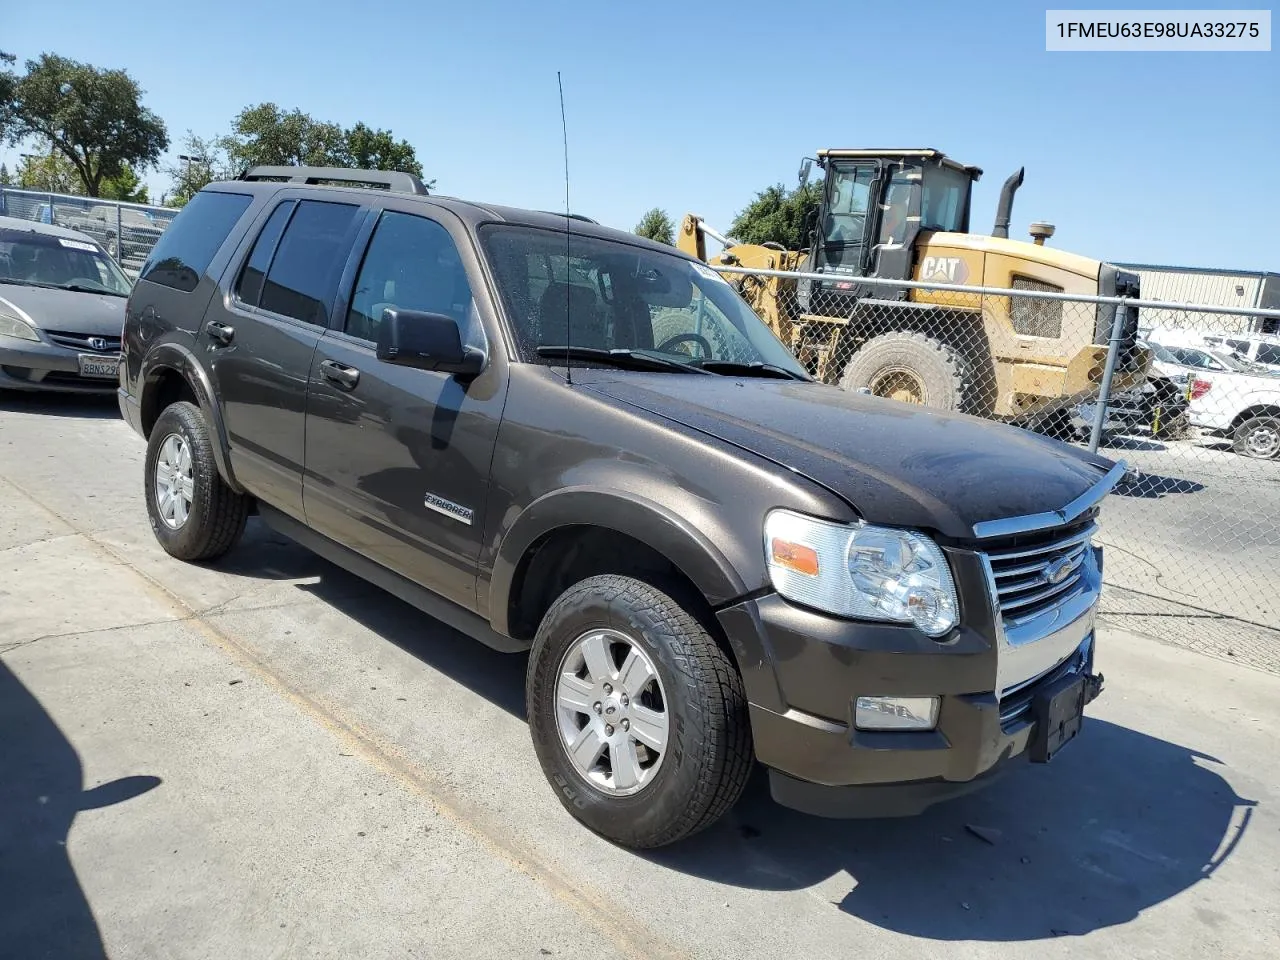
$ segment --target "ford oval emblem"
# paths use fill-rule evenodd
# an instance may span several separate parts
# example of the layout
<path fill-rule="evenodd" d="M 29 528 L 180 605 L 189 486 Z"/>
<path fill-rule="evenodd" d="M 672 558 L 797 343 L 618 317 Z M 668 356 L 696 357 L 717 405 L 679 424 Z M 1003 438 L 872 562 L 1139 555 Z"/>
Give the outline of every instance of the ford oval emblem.
<path fill-rule="evenodd" d="M 1057 585 L 1064 581 L 1070 573 L 1073 566 L 1071 560 L 1065 556 L 1051 562 L 1045 567 L 1042 575 L 1048 584 Z"/>

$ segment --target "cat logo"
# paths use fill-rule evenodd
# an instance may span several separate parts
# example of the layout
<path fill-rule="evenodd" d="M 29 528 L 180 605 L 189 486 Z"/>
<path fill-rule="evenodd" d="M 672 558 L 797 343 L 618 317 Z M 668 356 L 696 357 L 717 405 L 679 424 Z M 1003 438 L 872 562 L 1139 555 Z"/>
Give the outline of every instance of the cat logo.
<path fill-rule="evenodd" d="M 962 284 L 968 279 L 967 265 L 964 260 L 958 257 L 944 257 L 926 256 L 922 262 L 919 280 L 943 283 Z"/>

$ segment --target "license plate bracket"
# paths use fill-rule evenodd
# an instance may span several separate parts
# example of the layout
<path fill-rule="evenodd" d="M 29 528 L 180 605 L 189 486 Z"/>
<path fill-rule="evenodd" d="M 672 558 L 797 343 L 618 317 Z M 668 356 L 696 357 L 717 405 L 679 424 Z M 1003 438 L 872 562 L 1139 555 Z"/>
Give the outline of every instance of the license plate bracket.
<path fill-rule="evenodd" d="M 1062 678 L 1036 694 L 1032 702 L 1032 715 L 1035 722 L 1034 731 L 1029 747 L 1030 761 L 1038 763 L 1047 763 L 1078 734 L 1082 726 L 1086 696 L 1086 679 L 1082 674 Z"/>
<path fill-rule="evenodd" d="M 90 378 L 111 379 L 118 376 L 119 355 L 108 356 L 88 354 L 78 354 L 77 358 L 80 377 Z"/>

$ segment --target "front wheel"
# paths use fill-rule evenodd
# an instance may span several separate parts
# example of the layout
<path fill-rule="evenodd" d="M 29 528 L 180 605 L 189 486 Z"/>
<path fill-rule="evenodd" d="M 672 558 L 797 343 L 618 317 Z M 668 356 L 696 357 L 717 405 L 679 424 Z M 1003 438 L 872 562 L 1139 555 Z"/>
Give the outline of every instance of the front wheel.
<path fill-rule="evenodd" d="M 879 336 L 869 341 L 856 352 L 843 371 L 839 386 L 851 392 L 863 388 L 876 396 L 947 411 L 966 410 L 970 388 L 970 376 L 967 364 L 957 351 L 948 345 L 920 333 L 898 332 Z"/>
<path fill-rule="evenodd" d="M 1277 459 L 1280 455 L 1280 417 L 1267 415 L 1252 418 L 1238 425 L 1233 435 L 1233 448 L 1238 454 L 1257 459 Z"/>
<path fill-rule="evenodd" d="M 526 682 L 527 711 L 536 755 L 565 809 L 589 828 L 614 841 L 633 848 L 652 848 L 674 843 L 711 825 L 736 803 L 748 779 L 753 757 L 745 697 L 735 666 L 700 622 L 666 593 L 630 577 L 611 575 L 589 578 L 568 589 L 546 613 L 533 644 Z"/>

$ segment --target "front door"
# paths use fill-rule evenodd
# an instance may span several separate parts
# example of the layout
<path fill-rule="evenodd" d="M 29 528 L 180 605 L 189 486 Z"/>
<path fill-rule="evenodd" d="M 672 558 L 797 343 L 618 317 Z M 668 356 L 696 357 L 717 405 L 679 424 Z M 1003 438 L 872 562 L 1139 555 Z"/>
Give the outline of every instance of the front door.
<path fill-rule="evenodd" d="M 222 402 L 233 471 L 246 489 L 302 520 L 302 475 L 307 384 L 315 348 L 328 324 L 330 311 L 341 270 L 349 255 L 361 209 L 357 204 L 283 199 L 268 216 L 224 299 L 214 299 L 206 313 L 204 335 L 212 353 L 210 368 L 213 385 Z"/>
<path fill-rule="evenodd" d="M 464 326 L 464 342 L 487 352 L 487 341 L 456 242 L 439 220 L 389 209 L 381 213 L 358 268 L 343 319 L 321 338 L 311 368 L 306 424 L 305 508 L 311 527 L 457 603 L 474 608 L 478 558 L 484 526 L 491 464 L 505 393 L 505 374 L 492 363 L 476 378 L 465 383 L 450 375 L 378 362 L 374 348 L 383 311 L 389 307 L 449 315 Z"/>

